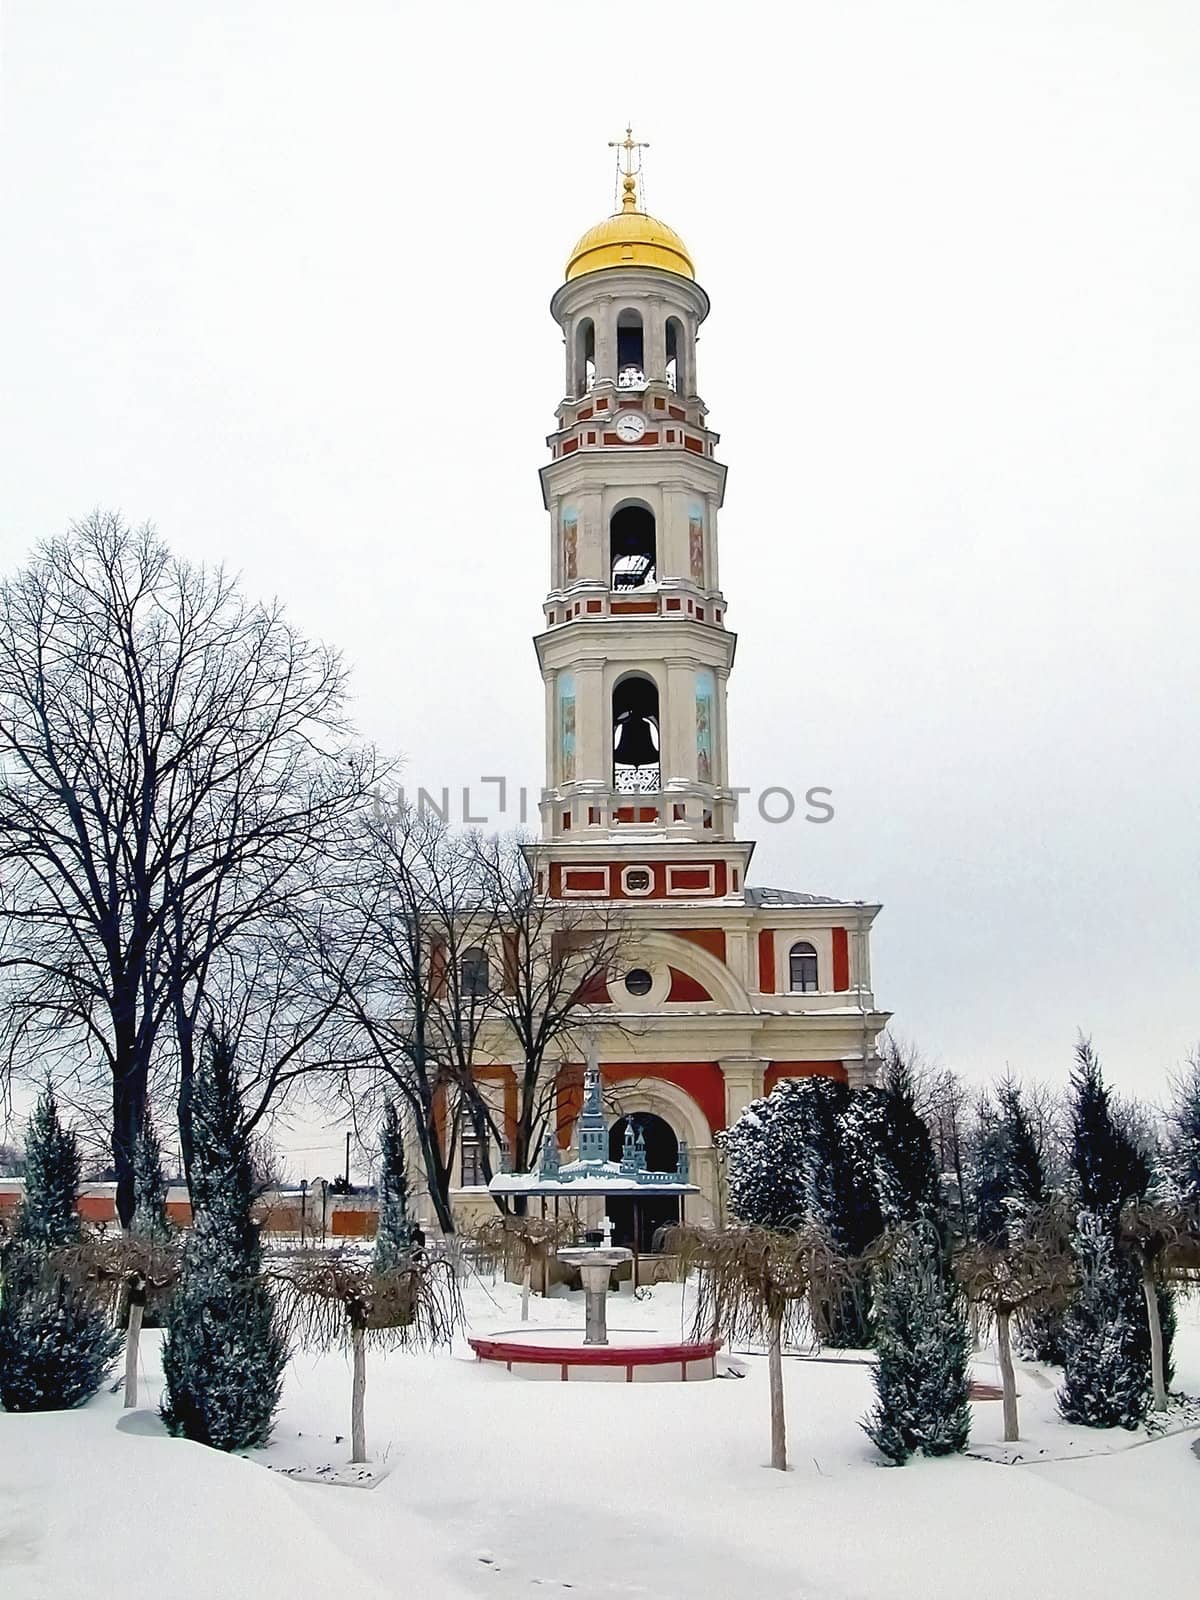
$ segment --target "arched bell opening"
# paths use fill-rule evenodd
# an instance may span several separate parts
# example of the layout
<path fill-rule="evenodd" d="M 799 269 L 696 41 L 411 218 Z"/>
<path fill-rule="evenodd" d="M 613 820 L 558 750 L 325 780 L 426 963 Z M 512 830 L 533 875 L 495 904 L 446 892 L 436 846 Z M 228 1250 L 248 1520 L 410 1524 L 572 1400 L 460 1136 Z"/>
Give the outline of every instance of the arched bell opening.
<path fill-rule="evenodd" d="M 617 370 L 619 387 L 640 388 L 645 385 L 644 333 L 642 316 L 636 309 L 626 308 L 619 312 L 617 320 Z"/>
<path fill-rule="evenodd" d="M 672 1172 L 678 1168 L 679 1141 L 670 1124 L 662 1117 L 650 1112 L 634 1112 L 617 1120 L 609 1130 L 609 1160 L 619 1162 L 630 1154 L 649 1171 Z M 655 1236 L 659 1229 L 680 1221 L 679 1196 L 657 1195 L 650 1189 L 636 1198 L 610 1195 L 606 1202 L 607 1213 L 612 1223 L 614 1244 L 649 1254 L 655 1248 Z"/>
<path fill-rule="evenodd" d="M 656 793 L 661 785 L 659 698 L 657 686 L 648 677 L 633 675 L 620 680 L 614 688 L 612 700 L 613 730 L 613 787 L 619 793 Z"/>
<path fill-rule="evenodd" d="M 579 322 L 575 334 L 575 393 L 578 398 L 590 391 L 594 385 L 596 373 L 595 354 L 595 328 L 593 320 L 588 316 Z"/>
<path fill-rule="evenodd" d="M 633 504 L 618 509 L 610 518 L 610 581 L 612 589 L 637 589 L 653 587 L 656 582 L 656 523 L 654 513 L 645 505 Z"/>

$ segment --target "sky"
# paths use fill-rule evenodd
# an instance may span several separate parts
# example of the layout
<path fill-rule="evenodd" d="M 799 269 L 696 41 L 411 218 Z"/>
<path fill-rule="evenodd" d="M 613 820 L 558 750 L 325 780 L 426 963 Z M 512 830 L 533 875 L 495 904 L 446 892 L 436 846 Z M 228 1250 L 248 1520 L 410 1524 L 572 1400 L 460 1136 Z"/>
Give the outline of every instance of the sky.
<path fill-rule="evenodd" d="M 150 522 L 186 558 L 227 565 L 352 661 L 361 731 L 403 761 L 406 783 L 455 792 L 497 773 L 535 797 L 541 782 L 543 692 L 530 642 L 548 583 L 549 529 L 536 479 L 562 386 L 562 339 L 547 310 L 574 239 L 613 207 L 613 140 L 629 121 L 644 140 L 648 206 L 683 234 L 713 306 L 698 349 L 699 380 L 730 476 L 720 527 L 722 583 L 739 641 L 728 706 L 735 783 L 833 790 L 833 822 L 751 823 L 755 882 L 884 903 L 874 936 L 874 988 L 900 1036 L 979 1083 L 1007 1070 L 1062 1081 L 1079 1028 L 1089 1032 L 1118 1087 L 1155 1096 L 1200 1035 L 1197 692 L 1200 687 L 1200 13 L 1193 3 L 810 3 L 591 8 L 535 4 L 80 3 L 0 0 L 0 353 L 0 570 L 98 505 Z"/>

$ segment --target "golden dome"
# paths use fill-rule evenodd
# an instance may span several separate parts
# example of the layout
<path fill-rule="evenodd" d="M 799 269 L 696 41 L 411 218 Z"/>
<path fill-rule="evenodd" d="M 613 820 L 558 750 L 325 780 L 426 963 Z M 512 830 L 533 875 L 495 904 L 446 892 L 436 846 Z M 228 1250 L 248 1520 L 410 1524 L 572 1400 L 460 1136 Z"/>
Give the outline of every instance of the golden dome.
<path fill-rule="evenodd" d="M 572 251 L 567 263 L 565 277 L 568 282 L 594 271 L 627 266 L 655 267 L 694 280 L 695 270 L 686 246 L 678 234 L 663 222 L 638 209 L 634 175 L 626 173 L 624 180 L 622 209 L 583 234 Z"/>

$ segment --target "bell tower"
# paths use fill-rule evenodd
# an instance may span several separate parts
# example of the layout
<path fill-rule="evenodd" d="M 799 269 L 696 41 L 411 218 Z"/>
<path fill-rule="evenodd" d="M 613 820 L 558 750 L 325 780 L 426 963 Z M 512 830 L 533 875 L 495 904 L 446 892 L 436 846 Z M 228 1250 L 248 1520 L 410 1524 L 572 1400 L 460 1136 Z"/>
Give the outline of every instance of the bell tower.
<path fill-rule="evenodd" d="M 579 239 L 550 307 L 565 342 L 564 389 L 540 482 L 550 522 L 550 585 L 536 647 L 545 688 L 546 780 L 541 799 L 542 844 L 537 852 L 552 894 L 566 898 L 719 898 L 740 896 L 752 845 L 734 840 L 735 800 L 728 773 L 726 697 L 737 637 L 728 630 L 718 564 L 718 521 L 726 478 L 700 392 L 696 343 L 710 306 L 681 237 L 642 208 L 641 145 L 628 128 L 618 150 L 619 209 Z"/>

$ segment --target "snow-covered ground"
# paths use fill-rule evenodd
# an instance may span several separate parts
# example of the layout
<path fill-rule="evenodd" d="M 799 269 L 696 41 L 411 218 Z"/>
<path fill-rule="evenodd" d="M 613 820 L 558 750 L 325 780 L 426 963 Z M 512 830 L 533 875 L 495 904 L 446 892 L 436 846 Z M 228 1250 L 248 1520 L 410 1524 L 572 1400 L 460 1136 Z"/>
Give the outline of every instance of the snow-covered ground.
<path fill-rule="evenodd" d="M 568 1595 L 581 1600 L 711 1600 L 770 1595 L 771 1600 L 1059 1599 L 1182 1592 L 1200 1564 L 1200 1463 L 1190 1449 L 1196 1429 L 1153 1441 L 1069 1429 L 1055 1420 L 1052 1389 L 1037 1368 L 1020 1372 L 1024 1463 L 1010 1466 L 969 1457 L 884 1468 L 857 1424 L 872 1400 L 869 1368 L 854 1358 L 786 1361 L 790 1473 L 769 1470 L 765 1359 L 737 1352 L 731 1364 L 745 1375 L 706 1383 L 645 1385 L 532 1382 L 475 1362 L 465 1344 L 441 1355 L 370 1354 L 366 1413 L 369 1449 L 384 1474 L 373 1488 L 332 1487 L 286 1475 L 346 1463 L 351 1375 L 343 1356 L 296 1357 L 273 1445 L 246 1460 L 163 1437 L 151 1411 L 122 1412 L 120 1396 L 105 1392 L 79 1413 L 0 1417 L 0 1594 L 7 1600 L 279 1600 L 338 1592 L 362 1600 Z M 680 1331 L 681 1290 L 660 1285 L 647 1300 L 613 1299 L 610 1326 Z M 503 1283 L 476 1283 L 466 1295 L 473 1330 L 516 1327 L 520 1294 Z M 1200 1304 L 1181 1308 L 1177 1385 L 1200 1394 Z M 582 1323 L 581 1296 L 532 1302 L 535 1323 Z M 1000 1439 L 1000 1403 L 976 1403 L 974 1444 Z M 156 1398 L 161 1384 L 154 1335 L 146 1335 L 146 1391 Z M 1082 1443 L 1110 1453 L 1062 1461 Z M 986 1382 L 994 1374 L 982 1355 L 976 1373 Z"/>

